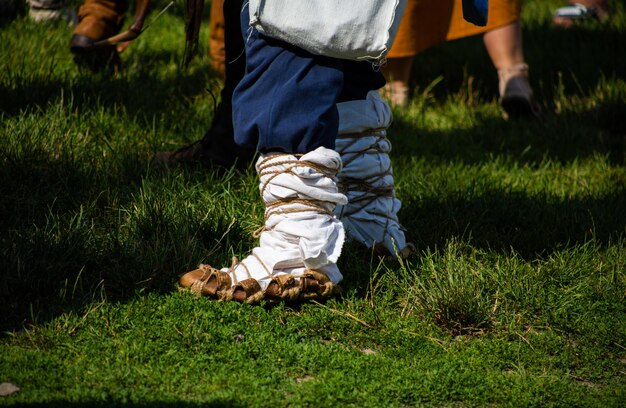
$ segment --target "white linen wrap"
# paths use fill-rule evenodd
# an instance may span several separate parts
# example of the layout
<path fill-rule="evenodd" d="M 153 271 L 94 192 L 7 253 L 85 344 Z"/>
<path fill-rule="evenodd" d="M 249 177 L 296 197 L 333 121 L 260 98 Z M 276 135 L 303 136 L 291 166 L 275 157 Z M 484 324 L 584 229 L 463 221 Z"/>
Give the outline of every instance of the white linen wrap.
<path fill-rule="evenodd" d="M 336 141 L 336 149 L 341 155 L 344 166 L 338 177 L 340 188 L 348 196 L 348 205 L 338 206 L 335 212 L 342 221 L 349 237 L 356 240 L 369 248 L 376 244 L 383 244 L 390 254 L 396 254 L 406 247 L 406 238 L 398 220 L 397 213 L 402 205 L 395 196 L 393 172 L 389 156 L 391 149 L 391 143 L 386 137 L 386 128 L 391 124 L 392 116 L 390 107 L 375 91 L 371 91 L 365 100 L 356 100 L 337 104 L 339 112 L 339 135 Z"/>
<path fill-rule="evenodd" d="M 344 59 L 359 60 L 382 60 L 390 49 L 401 22 L 407 0 L 249 0 L 250 26 L 267 36 L 285 41 L 315 54 Z"/>
<path fill-rule="evenodd" d="M 247 278 L 256 278 L 264 291 L 273 276 L 288 273 L 297 276 L 306 269 L 312 269 L 326 273 L 333 283 L 337 283 L 343 278 L 336 265 L 345 239 L 343 224 L 332 214 L 337 204 L 347 204 L 346 196 L 338 192 L 335 177 L 342 167 L 341 158 L 337 152 L 323 147 L 319 148 L 298 158 L 287 154 L 273 154 L 261 155 L 255 166 L 260 177 L 260 191 L 266 206 L 264 231 L 260 234 L 260 245 L 230 273 L 234 283 Z M 229 268 L 222 268 L 224 272 L 229 272 Z"/>

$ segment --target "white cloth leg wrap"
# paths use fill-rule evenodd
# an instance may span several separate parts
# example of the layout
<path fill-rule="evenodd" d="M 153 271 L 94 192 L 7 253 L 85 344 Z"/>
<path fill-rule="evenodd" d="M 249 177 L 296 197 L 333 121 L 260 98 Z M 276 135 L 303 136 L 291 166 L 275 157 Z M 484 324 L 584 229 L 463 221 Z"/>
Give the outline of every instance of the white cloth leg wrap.
<path fill-rule="evenodd" d="M 347 204 L 346 196 L 338 192 L 335 176 L 341 170 L 342 162 L 339 154 L 332 150 L 321 147 L 298 158 L 288 154 L 272 154 L 262 155 L 256 163 L 256 168 L 260 178 L 260 191 L 266 206 L 264 229 L 260 236 L 260 245 L 252 250 L 252 254 L 240 262 L 233 269 L 223 267 L 222 271 L 230 273 L 233 283 L 250 278 L 256 279 L 264 291 L 273 276 L 287 273 L 297 276 L 307 269 L 311 269 L 323 272 L 336 284 L 343 278 L 336 265 L 345 239 L 343 224 L 332 214 L 337 204 Z"/>
<path fill-rule="evenodd" d="M 397 217 L 401 204 L 395 195 L 393 172 L 389 156 L 391 145 L 386 136 L 386 131 L 392 120 L 392 113 L 387 103 L 381 99 L 377 92 L 371 91 L 365 100 L 350 101 L 338 104 L 339 116 L 339 133 L 336 143 L 336 149 L 341 155 L 343 162 L 343 168 L 338 177 L 340 190 L 348 196 L 348 205 L 338 206 L 335 212 L 342 221 L 349 237 L 356 240 L 369 248 L 378 243 L 383 245 L 393 255 L 404 249 L 406 245 L 405 235 Z"/>

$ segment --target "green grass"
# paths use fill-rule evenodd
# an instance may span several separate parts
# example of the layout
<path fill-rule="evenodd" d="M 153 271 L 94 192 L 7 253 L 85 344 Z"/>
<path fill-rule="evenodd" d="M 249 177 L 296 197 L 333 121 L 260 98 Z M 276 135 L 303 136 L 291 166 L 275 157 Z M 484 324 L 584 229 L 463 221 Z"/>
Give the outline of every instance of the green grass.
<path fill-rule="evenodd" d="M 187 71 L 180 68 L 184 28 L 180 10 L 166 14 L 123 54 L 124 70 L 116 76 L 94 75 L 74 67 L 67 49 L 71 29 L 63 24 L 36 24 L 23 17 L 0 21 L 0 363 L 0 382 L 12 382 L 22 390 L 0 400 L 0 405 L 57 406 L 160 406 L 165 407 L 236 406 L 621 406 L 626 399 L 626 57 L 626 9 L 616 0 L 610 20 L 563 31 L 550 26 L 550 13 L 561 1 L 527 0 L 524 11 L 524 42 L 532 83 L 544 110 L 540 120 L 504 121 L 496 100 L 496 76 L 478 37 L 438 46 L 417 57 L 413 97 L 409 109 L 397 110 L 390 134 L 402 221 L 419 252 L 405 263 L 381 262 L 350 242 L 339 262 L 345 276 L 343 297 L 323 304 L 251 306 L 198 299 L 176 290 L 177 276 L 201 262 L 228 264 L 232 255 L 244 255 L 255 243 L 251 235 L 263 218 L 254 171 L 220 173 L 200 168 L 157 169 L 150 161 L 152 153 L 198 139 L 208 127 L 220 81 L 208 68 L 208 57 L 198 58 Z"/>

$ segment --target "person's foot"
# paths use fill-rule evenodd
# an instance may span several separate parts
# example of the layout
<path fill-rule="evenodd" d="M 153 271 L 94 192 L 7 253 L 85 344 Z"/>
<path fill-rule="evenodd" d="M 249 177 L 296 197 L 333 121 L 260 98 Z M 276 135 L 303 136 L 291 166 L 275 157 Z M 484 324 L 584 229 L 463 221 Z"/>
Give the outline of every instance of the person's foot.
<path fill-rule="evenodd" d="M 576 1 L 569 1 L 567 6 L 561 7 L 554 12 L 553 23 L 558 26 L 565 28 L 569 28 L 573 26 L 578 22 L 589 20 L 605 20 L 608 16 L 606 0 L 578 0 Z"/>
<path fill-rule="evenodd" d="M 197 294 L 220 300 L 231 300 L 249 303 L 257 303 L 264 299 L 272 302 L 287 301 L 324 300 L 339 293 L 338 283 L 343 279 L 336 263 L 341 253 L 345 237 L 343 225 L 332 213 L 336 205 L 348 203 L 346 196 L 339 192 L 335 178 L 342 165 L 341 157 L 337 152 L 320 146 L 314 151 L 301 155 L 278 153 L 262 154 L 256 164 L 260 182 L 259 187 L 265 206 L 265 222 L 258 237 L 259 245 L 241 262 L 234 258 L 231 266 L 219 269 L 204 265 L 181 276 L 179 284 Z"/>
<path fill-rule="evenodd" d="M 540 113 L 540 107 L 534 99 L 533 92 L 528 81 L 528 65 L 524 63 L 498 69 L 499 84 L 500 104 L 509 118 L 517 118 L 527 116 L 538 116 Z"/>
<path fill-rule="evenodd" d="M 254 157 L 254 152 L 236 145 L 234 141 L 234 133 L 232 125 L 231 110 L 225 105 L 221 103 L 215 111 L 214 117 L 210 128 L 202 139 L 195 141 L 176 150 L 157 152 L 154 157 L 155 161 L 159 164 L 164 165 L 190 165 L 199 164 L 209 167 L 220 167 L 229 168 L 235 165 L 239 168 L 244 168 L 248 166 Z"/>
<path fill-rule="evenodd" d="M 79 19 L 70 42 L 70 50 L 74 55 L 74 60 L 78 65 L 85 66 L 94 71 L 119 67 L 119 56 L 115 46 L 95 47 L 95 43 L 115 35 L 120 31 L 128 5 L 128 0 L 86 0 L 79 9 L 78 15 Z"/>

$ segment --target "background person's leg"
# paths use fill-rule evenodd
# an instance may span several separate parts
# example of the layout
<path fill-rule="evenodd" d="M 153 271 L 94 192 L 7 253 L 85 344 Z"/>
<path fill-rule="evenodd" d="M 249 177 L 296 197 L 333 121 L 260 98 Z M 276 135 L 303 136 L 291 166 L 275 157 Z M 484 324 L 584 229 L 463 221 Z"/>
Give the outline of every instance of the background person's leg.
<path fill-rule="evenodd" d="M 224 16 L 225 0 L 213 0 L 211 3 L 209 33 L 209 55 L 211 59 L 210 63 L 214 70 L 224 75 L 225 68 L 224 66 L 226 58 L 225 57 L 225 18 Z"/>
<path fill-rule="evenodd" d="M 223 58 L 216 65 L 224 67 L 224 84 L 220 94 L 220 101 L 215 110 L 209 129 L 201 139 L 174 151 L 158 152 L 155 157 L 157 161 L 166 164 L 190 164 L 199 163 L 208 166 L 220 166 L 228 168 L 236 164 L 240 168 L 246 168 L 253 159 L 255 150 L 237 146 L 234 141 L 234 133 L 232 119 L 232 97 L 235 88 L 245 73 L 246 59 L 240 25 L 240 14 L 244 0 L 224 0 L 222 11 L 212 9 L 211 18 L 218 20 L 210 26 L 222 26 L 218 33 L 211 33 L 211 46 L 221 49 L 224 53 L 211 51 L 211 58 Z"/>
<path fill-rule="evenodd" d="M 522 45 L 522 37 L 520 21 L 496 28 L 487 32 L 483 35 L 483 41 L 494 66 L 497 70 L 519 64 L 524 62 L 524 57 Z"/>
<path fill-rule="evenodd" d="M 524 61 L 521 27 L 520 22 L 516 22 L 488 31 L 483 36 L 484 43 L 494 66 L 498 71 L 500 103 L 507 114 L 513 117 L 539 114 L 540 109 L 534 99 L 532 90 L 529 83 L 528 74 L 529 67 Z"/>
<path fill-rule="evenodd" d="M 389 58 L 386 65 L 382 67 L 388 82 L 383 91 L 383 96 L 389 100 L 394 106 L 407 106 L 409 101 L 409 85 L 414 56 L 407 57 Z"/>
<path fill-rule="evenodd" d="M 240 15 L 244 0 L 225 0 L 223 5 L 224 23 L 224 85 L 220 93 L 220 102 L 216 108 L 210 129 L 201 141 L 203 155 L 212 163 L 228 167 L 236 162 L 239 167 L 247 167 L 254 155 L 254 149 L 237 146 L 234 141 L 234 134 L 232 118 L 232 101 L 234 89 L 244 76 L 246 64 L 246 58 L 243 39 L 240 29 Z"/>

